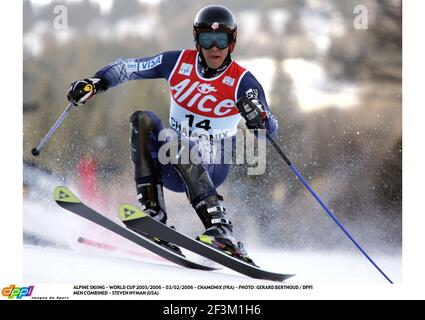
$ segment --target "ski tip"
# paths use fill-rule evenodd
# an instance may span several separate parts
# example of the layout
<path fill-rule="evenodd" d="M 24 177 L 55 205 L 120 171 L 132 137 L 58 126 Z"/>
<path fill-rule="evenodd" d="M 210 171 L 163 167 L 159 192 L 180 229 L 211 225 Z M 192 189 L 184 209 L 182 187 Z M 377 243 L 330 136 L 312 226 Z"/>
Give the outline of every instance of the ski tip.
<path fill-rule="evenodd" d="M 67 188 L 63 186 L 59 186 L 54 189 L 54 200 L 57 202 L 80 203 L 82 202 Z"/>
<path fill-rule="evenodd" d="M 284 281 L 297 275 L 295 274 L 290 274 L 286 275 L 286 277 L 281 281 Z"/>
<path fill-rule="evenodd" d="M 147 217 L 148 215 L 136 207 L 130 204 L 124 204 L 120 206 L 119 211 L 119 217 L 121 221 L 128 221 L 141 218 Z"/>

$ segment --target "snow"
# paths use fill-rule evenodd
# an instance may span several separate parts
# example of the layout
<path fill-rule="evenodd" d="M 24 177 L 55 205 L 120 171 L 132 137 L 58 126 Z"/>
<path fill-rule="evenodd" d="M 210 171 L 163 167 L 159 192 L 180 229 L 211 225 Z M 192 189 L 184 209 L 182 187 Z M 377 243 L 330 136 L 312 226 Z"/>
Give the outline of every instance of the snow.
<path fill-rule="evenodd" d="M 24 235 L 23 258 L 23 284 L 36 285 L 39 296 L 62 293 L 73 298 L 80 298 L 72 295 L 72 286 L 80 284 L 101 284 L 180 285 L 232 285 L 236 288 L 241 285 L 259 286 L 284 285 L 292 287 L 313 286 L 311 291 L 278 290 L 274 291 L 260 289 L 208 290 L 195 289 L 184 291 L 160 290 L 160 299 L 189 298 L 209 298 L 251 299 L 255 297 L 277 299 L 299 297 L 303 292 L 310 298 L 314 297 L 330 286 L 337 286 L 339 290 L 328 292 L 329 296 L 340 295 L 340 290 L 349 289 L 348 293 L 353 294 L 353 287 L 364 289 L 367 285 L 367 294 L 372 295 L 368 288 L 385 287 L 388 291 L 388 282 L 354 246 L 341 246 L 340 251 L 322 250 L 302 250 L 262 247 L 257 247 L 252 235 L 244 240 L 251 258 L 265 270 L 296 275 L 282 284 L 270 281 L 253 279 L 224 267 L 215 271 L 202 271 L 183 268 L 160 258 L 135 244 L 59 207 L 53 200 L 51 194 L 54 185 L 65 184 L 73 188 L 69 181 L 27 167 L 24 171 L 24 181 L 30 182 L 23 203 L 23 227 Z M 368 252 L 385 273 L 397 284 L 401 284 L 401 254 L 399 250 L 386 251 L 394 254 L 384 254 L 376 247 L 372 252 Z M 77 241 L 81 237 L 109 246 L 109 250 L 84 244 Z M 119 223 L 113 213 L 105 211 L 105 215 Z M 196 262 L 205 263 L 198 255 Z M 56 285 L 45 290 L 46 284 Z"/>
<path fill-rule="evenodd" d="M 118 282 L 139 283 L 147 280 L 151 283 L 181 283 L 187 281 L 198 281 L 207 280 L 211 282 L 223 281 L 236 283 L 243 282 L 250 283 L 251 279 L 241 276 L 235 275 L 231 275 L 223 271 L 211 272 L 187 269 L 167 262 L 155 262 L 145 258 L 118 257 L 113 255 L 108 256 L 101 252 L 81 253 L 69 250 L 50 248 L 43 248 L 29 245 L 24 248 L 24 263 L 32 267 L 24 269 L 24 280 L 27 282 L 79 283 L 84 282 Z M 54 268 L 45 268 L 48 266 L 54 266 Z"/>
<path fill-rule="evenodd" d="M 23 262 L 23 279 L 25 283 L 59 283 L 112 282 L 143 283 L 147 281 L 154 284 L 185 283 L 269 284 L 274 282 L 252 279 L 224 267 L 216 271 L 202 271 L 183 268 L 163 259 L 133 243 L 59 207 L 50 196 L 39 194 L 48 193 L 58 181 L 35 171 L 26 171 L 26 176 L 31 176 L 33 181 L 38 183 L 33 192 L 28 194 L 23 203 L 23 221 L 24 239 Z M 387 281 L 354 246 L 337 251 L 289 250 L 255 247 L 255 242 L 244 239 L 252 259 L 265 270 L 296 275 L 284 282 L 288 284 L 310 285 L 348 284 L 352 285 L 369 284 L 387 285 Z M 393 255 L 380 254 L 379 249 L 369 253 L 382 270 L 396 283 L 401 282 L 401 254 L 395 250 Z M 109 250 L 77 242 L 80 237 L 108 245 Z M 205 264 L 205 259 L 185 251 L 189 258 L 195 257 L 196 262 Z M 121 223 L 115 218 L 107 214 L 109 218 Z"/>
<path fill-rule="evenodd" d="M 112 285 L 137 286 L 161 286 L 155 296 L 126 295 L 122 296 L 111 295 L 111 291 L 101 299 L 163 299 L 167 300 L 196 299 L 237 299 L 241 300 L 264 299 L 274 299 L 357 298 L 366 299 L 383 298 L 395 292 L 385 279 L 364 259 L 359 255 L 349 255 L 341 253 L 332 253 L 324 254 L 308 252 L 288 252 L 276 250 L 249 250 L 255 261 L 267 270 L 285 273 L 296 273 L 296 275 L 283 283 L 249 278 L 226 268 L 214 271 L 206 271 L 187 269 L 165 261 L 159 261 L 149 257 L 138 257 L 114 253 L 96 248 L 62 249 L 29 245 L 25 245 L 23 258 L 24 264 L 23 283 L 37 286 L 37 296 L 68 296 L 73 299 L 97 299 L 101 297 L 75 295 L 72 288 L 76 285 L 99 285 L 108 287 Z M 400 256 L 379 256 L 375 259 L 396 284 L 400 288 Z M 170 286 L 189 287 L 188 290 L 170 288 Z M 212 286 L 232 289 L 204 289 Z"/>
<path fill-rule="evenodd" d="M 269 281 L 264 281 L 248 278 L 224 267 L 220 270 L 214 271 L 203 271 L 187 269 L 164 261 L 157 261 L 152 257 L 138 257 L 122 254 L 118 254 L 96 248 L 90 249 L 82 248 L 74 250 L 25 245 L 24 250 L 24 282 L 30 283 L 76 283 L 90 281 L 142 282 L 148 280 L 155 283 L 174 282 L 178 283 L 187 282 L 198 282 L 203 281 L 245 284 L 252 283 L 272 283 Z M 297 275 L 284 282 L 294 284 L 305 284 L 370 283 L 381 284 L 387 282 L 370 263 L 360 255 L 350 255 L 342 253 L 330 253 L 326 254 L 309 252 L 288 252 L 276 250 L 254 250 L 249 251 L 257 263 L 267 270 Z M 400 282 L 400 256 L 379 256 L 374 258 L 395 283 Z"/>
<path fill-rule="evenodd" d="M 51 201 L 45 202 L 26 200 L 24 204 L 24 235 L 27 235 L 24 247 L 23 272 L 24 283 L 60 283 L 103 282 L 108 281 L 138 283 L 148 280 L 154 283 L 216 282 L 245 284 L 272 283 L 269 281 L 261 281 L 244 276 L 224 267 L 216 271 L 203 271 L 186 269 L 164 260 L 129 241 L 113 234 L 102 228 L 59 207 Z M 270 271 L 297 275 L 284 282 L 294 284 L 385 284 L 386 280 L 382 276 L 356 249 L 348 252 L 331 251 L 327 252 L 309 251 L 294 251 L 260 248 L 255 248 L 250 243 L 248 247 L 250 255 L 258 265 Z M 379 255 L 373 254 L 372 258 L 396 284 L 401 281 L 401 255 Z M 79 236 L 112 246 L 117 250 L 108 250 L 87 245 L 78 242 Z M 199 256 L 197 262 L 204 263 Z"/>
<path fill-rule="evenodd" d="M 85 281 L 143 281 L 147 279 L 154 281 L 204 281 L 202 280 L 248 283 L 259 282 L 226 268 L 212 272 L 189 270 L 164 260 L 135 244 L 97 225 L 59 207 L 48 194 L 60 180 L 37 171 L 27 168 L 24 176 L 34 182 L 33 192 L 29 192 L 23 204 L 24 255 L 23 270 L 25 282 L 36 282 L 70 283 Z M 244 238 L 251 258 L 264 269 L 276 272 L 297 275 L 285 282 L 310 284 L 315 283 L 387 283 L 384 278 L 354 246 L 344 247 L 340 251 L 312 250 L 286 250 L 255 247 L 256 243 Z M 382 255 L 378 249 L 368 253 L 387 275 L 396 283 L 401 280 L 401 256 L 399 251 L 391 251 L 393 255 Z M 108 250 L 77 242 L 81 237 L 114 247 L 114 250 Z M 111 219 L 121 224 L 111 213 L 104 213 Z M 196 262 L 203 263 L 198 255 Z"/>

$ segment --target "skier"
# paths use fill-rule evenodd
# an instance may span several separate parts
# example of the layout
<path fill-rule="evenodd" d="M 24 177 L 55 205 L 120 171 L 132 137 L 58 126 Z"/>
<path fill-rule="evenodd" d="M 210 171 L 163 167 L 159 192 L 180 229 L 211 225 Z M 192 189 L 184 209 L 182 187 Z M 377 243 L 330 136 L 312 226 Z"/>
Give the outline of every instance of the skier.
<path fill-rule="evenodd" d="M 68 100 L 75 105 L 82 105 L 95 94 L 131 80 L 163 78 L 167 80 L 171 90 L 170 125 L 181 139 L 191 138 L 200 130 L 206 131 L 211 144 L 229 139 L 234 141 L 238 123 L 241 117 L 235 103 L 241 103 L 246 111 L 242 113 L 248 129 L 265 128 L 271 136 L 276 136 L 278 127 L 277 119 L 270 113 L 262 86 L 250 72 L 239 65 L 232 59 L 231 55 L 235 47 L 237 36 L 237 24 L 231 11 L 225 7 L 217 5 L 203 7 L 196 15 L 193 25 L 193 33 L 196 50 L 167 51 L 148 58 L 119 59 L 98 70 L 93 77 L 72 82 L 68 91 Z M 197 164 L 192 161 L 188 163 L 163 164 L 158 161 L 158 152 L 163 144 L 157 137 L 165 125 L 153 111 L 136 111 L 130 116 L 131 130 L 131 159 L 133 163 L 137 195 L 143 211 L 155 219 L 165 224 L 167 220 L 167 213 L 164 205 L 163 186 L 175 192 L 186 192 L 188 198 L 206 229 L 197 239 L 253 264 L 241 242 L 235 240 L 231 221 L 226 218 L 226 211 L 222 204 L 223 199 L 215 189 L 224 182 L 229 171 L 230 164 L 201 162 Z M 137 230 L 137 219 L 125 222 L 128 228 Z M 190 143 L 189 148 L 199 148 L 199 144 Z M 180 142 L 179 147 L 181 152 L 183 144 Z M 167 245 L 177 250 L 171 243 Z"/>

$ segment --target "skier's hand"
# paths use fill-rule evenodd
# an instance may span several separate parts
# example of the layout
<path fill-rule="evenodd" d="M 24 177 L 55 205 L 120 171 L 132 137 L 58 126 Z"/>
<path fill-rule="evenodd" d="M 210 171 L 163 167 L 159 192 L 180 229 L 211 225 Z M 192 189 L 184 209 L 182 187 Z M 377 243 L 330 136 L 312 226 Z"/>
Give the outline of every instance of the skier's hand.
<path fill-rule="evenodd" d="M 258 99 L 254 98 L 249 98 L 243 95 L 236 103 L 236 105 L 243 118 L 246 120 L 246 125 L 248 129 L 265 129 L 265 123 L 267 116 L 267 112 L 262 104 Z"/>
<path fill-rule="evenodd" d="M 88 100 L 95 94 L 101 91 L 104 91 L 104 83 L 102 79 L 96 78 L 88 78 L 80 80 L 74 81 L 70 84 L 67 95 L 68 101 L 75 106 L 82 105 Z"/>

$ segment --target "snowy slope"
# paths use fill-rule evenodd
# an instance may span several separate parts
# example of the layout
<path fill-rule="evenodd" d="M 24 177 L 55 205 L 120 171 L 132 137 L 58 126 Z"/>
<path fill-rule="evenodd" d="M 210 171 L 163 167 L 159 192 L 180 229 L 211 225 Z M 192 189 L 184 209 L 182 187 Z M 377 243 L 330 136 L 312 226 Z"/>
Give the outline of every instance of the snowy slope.
<path fill-rule="evenodd" d="M 148 255 L 144 257 L 121 253 L 116 253 L 96 248 L 65 249 L 25 245 L 24 250 L 24 282 L 45 283 L 70 283 L 90 281 L 114 281 L 143 282 L 148 280 L 157 283 L 170 282 L 174 283 L 203 281 L 207 280 L 211 282 L 216 281 L 230 283 L 268 283 L 270 282 L 251 279 L 226 268 L 216 271 L 202 271 L 186 269 Z M 273 271 L 285 273 L 296 273 L 296 276 L 286 281 L 286 283 L 308 284 L 327 283 L 374 283 L 381 284 L 386 282 L 361 254 L 353 255 L 334 253 L 288 252 L 250 250 L 252 256 L 259 265 Z M 394 282 L 400 282 L 400 257 L 379 256 L 374 257 Z"/>
<path fill-rule="evenodd" d="M 218 271 L 210 272 L 185 269 L 162 259 L 127 240 L 75 215 L 67 213 L 55 204 L 51 195 L 35 198 L 30 196 L 24 200 L 23 207 L 24 249 L 23 272 L 25 282 L 36 283 L 71 283 L 91 281 L 112 281 L 143 282 L 148 280 L 156 283 L 189 281 L 190 282 L 206 281 L 213 282 L 219 281 L 229 283 L 271 283 L 248 278 L 224 267 Z M 267 270 L 282 273 L 297 274 L 286 283 L 308 284 L 367 283 L 387 284 L 381 275 L 353 245 L 341 252 L 331 251 L 291 251 L 256 247 L 249 243 L 248 248 L 250 255 L 258 265 Z M 379 255 L 379 249 L 369 253 L 375 261 L 396 284 L 401 280 L 401 254 L 391 256 Z M 115 250 L 107 250 L 86 245 L 78 242 L 79 236 L 112 246 Z M 48 195 L 57 182 L 52 181 L 45 189 Z M 206 262 L 198 259 L 199 263 Z"/>

